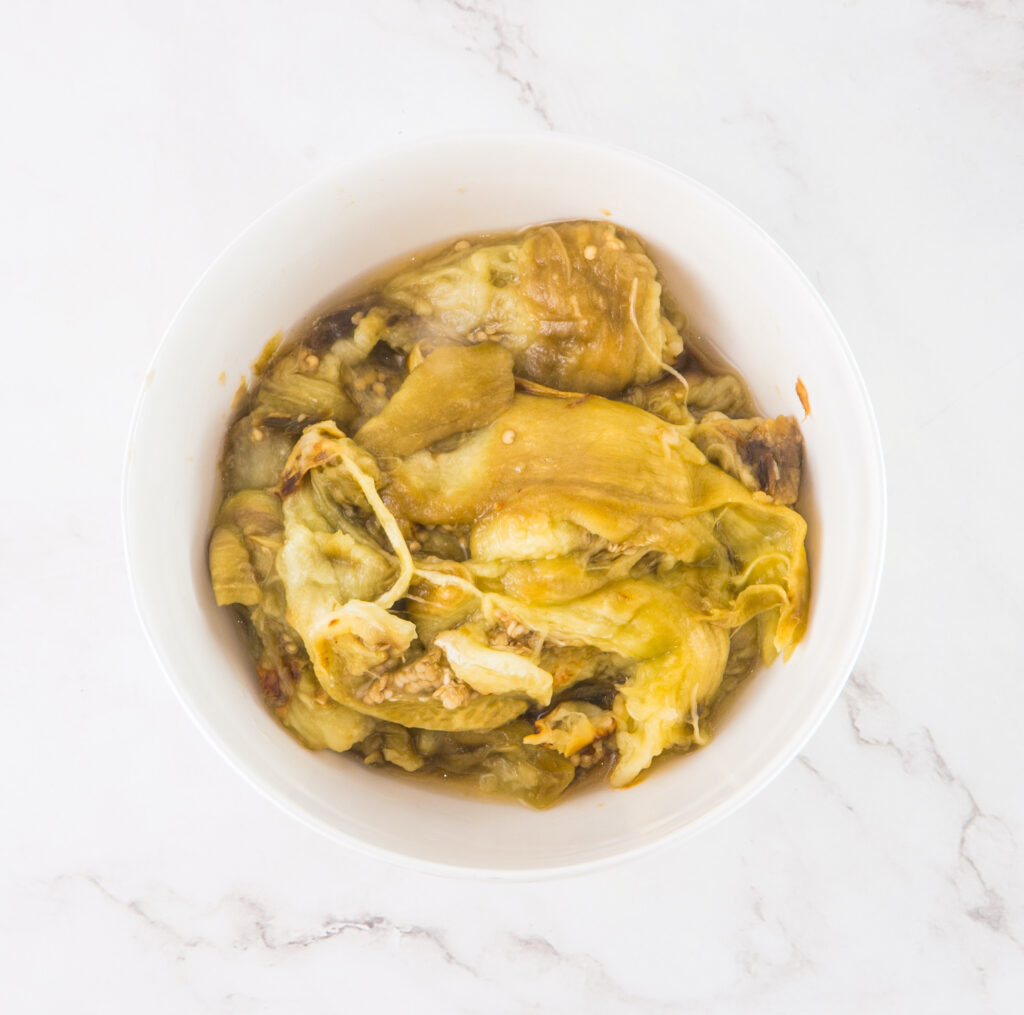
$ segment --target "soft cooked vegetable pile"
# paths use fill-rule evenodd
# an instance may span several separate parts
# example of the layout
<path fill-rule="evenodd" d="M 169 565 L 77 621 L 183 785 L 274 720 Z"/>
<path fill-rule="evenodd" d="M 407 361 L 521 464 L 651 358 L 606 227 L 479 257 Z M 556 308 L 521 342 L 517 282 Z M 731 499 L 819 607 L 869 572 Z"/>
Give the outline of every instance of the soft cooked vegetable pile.
<path fill-rule="evenodd" d="M 664 307 L 657 270 L 636 238 L 607 223 L 578 222 L 533 228 L 509 240 L 460 241 L 443 254 L 398 274 L 360 302 L 317 321 L 302 340 L 266 366 L 227 436 L 222 465 L 224 495 L 210 542 L 210 571 L 218 604 L 235 606 L 244 620 L 266 696 L 285 726 L 308 748 L 355 752 L 367 762 L 457 776 L 541 807 L 553 801 L 583 772 L 608 760 L 612 786 L 628 786 L 665 750 L 691 748 L 707 741 L 709 708 L 756 663 L 791 651 L 804 631 L 808 590 L 804 520 L 791 507 L 798 493 L 802 445 L 794 420 L 754 418 L 738 379 L 706 372 L 683 346 L 676 317 Z"/>

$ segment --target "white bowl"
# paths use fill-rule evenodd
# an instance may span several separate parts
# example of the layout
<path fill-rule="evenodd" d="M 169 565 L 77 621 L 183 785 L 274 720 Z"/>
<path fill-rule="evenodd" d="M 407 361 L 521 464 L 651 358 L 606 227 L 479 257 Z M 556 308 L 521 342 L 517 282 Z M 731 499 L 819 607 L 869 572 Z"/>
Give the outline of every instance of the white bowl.
<path fill-rule="evenodd" d="M 708 827 L 754 795 L 793 758 L 832 705 L 855 662 L 875 603 L 883 559 L 885 516 L 883 464 L 876 425 L 861 377 L 836 323 L 806 277 L 767 235 L 731 206 L 696 182 L 646 158 L 587 141 L 552 135 L 498 135 L 450 137 L 421 142 L 347 166 L 293 194 L 256 221 L 211 266 L 179 311 L 159 348 L 136 411 L 125 470 L 124 511 L 127 556 L 137 607 L 156 654 L 187 711 L 223 756 L 256 787 L 305 823 L 354 848 L 430 871 L 494 877 L 538 877 L 593 868 Z M 331 291 L 404 253 L 451 237 L 560 219 L 608 216 L 642 236 L 693 326 L 739 369 L 765 413 L 803 414 L 793 386 L 801 376 L 810 394 L 812 413 L 803 425 L 807 463 L 801 507 L 809 519 L 812 602 L 808 634 L 787 664 L 778 663 L 747 682 L 708 748 L 655 765 L 648 779 L 627 790 L 588 789 L 545 811 L 471 798 L 364 767 L 356 759 L 302 749 L 270 717 L 230 613 L 215 607 L 205 562 L 209 525 L 217 494 L 217 459 L 234 389 L 268 338 L 296 324 Z"/>

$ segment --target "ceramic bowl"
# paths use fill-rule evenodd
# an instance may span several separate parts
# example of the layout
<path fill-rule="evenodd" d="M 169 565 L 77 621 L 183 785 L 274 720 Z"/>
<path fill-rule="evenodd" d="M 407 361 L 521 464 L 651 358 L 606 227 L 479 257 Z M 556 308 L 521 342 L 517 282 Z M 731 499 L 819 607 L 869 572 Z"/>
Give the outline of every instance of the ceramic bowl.
<path fill-rule="evenodd" d="M 137 407 L 125 467 L 124 516 L 127 557 L 137 607 L 157 657 L 187 711 L 224 758 L 251 783 L 292 815 L 348 846 L 434 872 L 495 877 L 539 877 L 585 870 L 697 833 L 750 799 L 797 754 L 835 700 L 857 658 L 875 602 L 882 566 L 885 524 L 884 474 L 879 439 L 867 392 L 847 344 L 821 298 L 798 268 L 759 227 L 704 186 L 648 158 L 583 140 L 543 134 L 459 136 L 425 141 L 356 161 L 299 190 L 258 219 L 214 262 L 187 299 L 163 338 Z M 234 390 L 269 337 L 294 326 L 331 293 L 410 251 L 463 235 L 576 218 L 611 219 L 642 236 L 694 330 L 745 377 L 763 413 L 804 415 L 794 385 L 803 379 L 812 410 L 803 424 L 807 460 L 800 508 L 808 518 L 812 594 L 809 632 L 788 663 L 762 670 L 744 685 L 706 749 L 656 764 L 647 779 L 624 791 L 597 784 L 543 812 L 469 796 L 365 767 L 355 758 L 304 750 L 272 719 L 230 613 L 214 605 L 206 565 L 207 540 L 217 496 L 217 462 Z"/>

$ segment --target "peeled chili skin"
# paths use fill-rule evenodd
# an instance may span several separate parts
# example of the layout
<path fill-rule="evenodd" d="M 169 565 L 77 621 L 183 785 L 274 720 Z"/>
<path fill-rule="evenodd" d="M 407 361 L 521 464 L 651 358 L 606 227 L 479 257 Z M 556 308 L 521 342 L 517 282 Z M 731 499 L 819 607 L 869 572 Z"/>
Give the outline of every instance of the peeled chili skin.
<path fill-rule="evenodd" d="M 261 592 L 244 539 L 233 527 L 221 525 L 213 531 L 208 550 L 208 563 L 216 601 L 219 606 L 232 605 L 255 606 L 260 602 Z"/>
<path fill-rule="evenodd" d="M 209 546 L 209 568 L 218 605 L 240 604 L 246 606 L 256 606 L 262 598 L 261 585 L 269 577 L 277 553 L 283 543 L 283 528 L 280 500 L 265 491 L 250 489 L 231 494 L 221 505 Z"/>
<path fill-rule="evenodd" d="M 477 608 L 479 598 L 465 587 L 471 583 L 471 576 L 464 566 L 453 560 L 421 555 L 419 560 L 428 564 L 431 570 L 450 573 L 463 579 L 467 585 L 446 584 L 415 578 L 411 584 L 405 609 L 409 618 L 416 626 L 421 642 L 429 649 L 437 635 L 464 622 Z"/>
<path fill-rule="evenodd" d="M 309 418 L 332 419 L 345 427 L 354 417 L 357 410 L 340 386 L 340 362 L 328 353 L 311 354 L 306 347 L 300 346 L 288 351 L 270 366 L 252 397 L 251 408 L 255 424 L 281 428 L 290 422 L 295 433 L 302 429 L 294 427 L 295 417 L 305 414 Z"/>
<path fill-rule="evenodd" d="M 364 715 L 419 728 L 454 731 L 487 729 L 502 725 L 529 708 L 527 695 L 482 695 L 452 709 L 433 697 L 396 695 L 392 700 L 368 701 L 363 693 L 376 675 L 401 666 L 418 632 L 411 623 L 371 602 L 392 584 L 397 569 L 393 557 L 371 538 L 351 531 L 352 522 L 336 510 L 361 498 L 357 488 L 353 489 L 337 462 L 339 455 L 352 454 L 365 458 L 367 453 L 325 423 L 310 426 L 295 448 L 281 485 L 284 498 L 284 542 L 276 564 L 287 597 L 287 621 L 302 639 L 318 681 L 335 702 Z M 371 461 L 362 463 L 376 473 Z M 317 480 L 323 485 L 318 498 Z"/>
<path fill-rule="evenodd" d="M 717 625 L 685 618 L 680 619 L 676 645 L 661 656 L 642 661 L 634 673 L 620 688 L 613 707 L 616 724 L 615 736 L 619 759 L 610 776 L 611 786 L 626 787 L 649 767 L 653 759 L 669 748 L 690 746 L 700 742 L 699 715 L 716 694 L 721 684 L 729 652 L 729 635 L 727 630 Z"/>
<path fill-rule="evenodd" d="M 619 555 L 626 546 L 654 549 L 691 568 L 684 573 L 694 596 L 708 604 L 698 611 L 720 623 L 740 624 L 754 608 L 786 607 L 776 636 L 777 650 L 789 652 L 802 633 L 806 617 L 807 573 L 803 545 L 806 523 L 795 511 L 754 497 L 742 483 L 710 463 L 678 428 L 628 404 L 592 397 L 574 401 L 517 395 L 512 406 L 488 427 L 471 435 L 451 453 L 419 452 L 384 472 L 384 499 L 398 516 L 427 524 L 472 524 L 471 561 L 515 560 L 523 535 L 532 543 L 529 559 L 568 557 L 592 551 L 595 538 L 616 546 Z M 582 595 L 589 577 L 553 560 L 539 566 L 541 571 L 555 569 Z M 529 590 L 534 568 L 510 570 L 508 591 Z"/>
<path fill-rule="evenodd" d="M 324 678 L 322 673 L 329 673 L 330 657 L 324 654 L 321 658 L 325 665 L 319 678 L 333 700 L 364 715 L 396 723 L 411 728 L 452 732 L 487 731 L 502 725 L 527 711 L 531 703 L 526 699 L 513 696 L 481 696 L 455 709 L 447 709 L 439 700 L 395 700 L 369 704 L 363 700 L 345 683 L 332 677 Z"/>
<path fill-rule="evenodd" d="M 741 481 L 750 491 L 764 491 L 775 503 L 792 506 L 798 498 L 802 468 L 803 440 L 798 424 L 792 416 L 762 418 L 753 414 L 741 381 L 732 375 L 709 376 L 692 370 L 686 376 L 686 384 L 671 375 L 652 384 L 634 387 L 624 394 L 624 399 L 670 422 L 687 428 L 687 435 L 711 462 Z"/>
<path fill-rule="evenodd" d="M 321 700 L 320 685 L 308 670 L 302 673 L 288 702 L 278 710 L 278 715 L 283 724 L 306 746 L 313 750 L 328 749 L 340 752 L 346 751 L 372 733 L 375 725 L 372 719 L 329 699 Z"/>
<path fill-rule="evenodd" d="M 719 412 L 709 412 L 697 425 L 693 434 L 693 441 L 711 461 L 739 479 L 749 490 L 762 490 L 778 504 L 793 505 L 798 498 L 803 452 L 802 435 L 793 417 L 781 416 L 774 419 L 732 419 Z"/>
<path fill-rule="evenodd" d="M 651 380 L 662 371 L 663 342 L 655 340 L 656 333 L 672 327 L 660 314 L 660 286 L 653 266 L 634 237 L 621 238 L 612 227 L 585 223 L 572 223 L 535 230 L 524 243 L 520 263 L 520 286 L 523 297 L 533 307 L 542 340 L 530 344 L 517 358 L 517 367 L 524 376 L 555 388 L 607 395 L 617 393 L 639 380 Z"/>
<path fill-rule="evenodd" d="M 491 424 L 469 436 L 458 449 L 433 455 L 425 450 L 397 463 L 386 473 L 385 501 L 402 517 L 421 524 L 473 524 L 497 504 L 504 504 L 530 489 L 595 505 L 608 504 L 646 516 L 684 518 L 748 494 L 740 483 L 711 466 L 679 429 L 633 406 L 595 396 L 573 401 L 517 394 L 511 406 Z"/>
<path fill-rule="evenodd" d="M 487 342 L 472 346 L 447 346 L 436 349 L 409 375 L 381 412 L 361 427 L 355 436 L 356 441 L 378 458 L 404 457 L 450 436 L 475 430 L 490 423 L 511 403 L 515 388 L 512 354 L 498 344 Z"/>
<path fill-rule="evenodd" d="M 655 267 L 636 238 L 610 223 L 581 221 L 534 227 L 510 241 L 481 243 L 463 252 L 450 252 L 399 274 L 383 288 L 383 301 L 402 316 L 384 338 L 407 350 L 419 343 L 431 348 L 461 342 L 477 332 L 488 335 L 514 353 L 516 375 L 562 390 L 613 395 L 632 385 L 654 381 L 682 349 L 682 339 L 661 308 L 661 286 Z"/>
<path fill-rule="evenodd" d="M 229 429 L 221 462 L 221 471 L 225 493 L 248 489 L 267 489 L 276 483 L 295 440 L 295 435 L 269 427 L 264 427 L 262 418 L 252 414 L 248 414 L 235 422 Z"/>

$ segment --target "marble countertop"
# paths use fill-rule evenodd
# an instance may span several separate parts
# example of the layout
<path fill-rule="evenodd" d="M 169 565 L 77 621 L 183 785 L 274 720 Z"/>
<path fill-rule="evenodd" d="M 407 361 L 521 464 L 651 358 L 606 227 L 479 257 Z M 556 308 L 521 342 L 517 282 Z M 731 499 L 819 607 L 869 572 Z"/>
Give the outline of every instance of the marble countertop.
<path fill-rule="evenodd" d="M 483 0 L 285 3 L 15 3 L 5 5 L 0 43 L 5 156 L 0 160 L 6 445 L 0 583 L 5 654 L 0 917 L 0 1008 L 6 1012 L 333 1012 L 341 1010 L 772 1013 L 1018 1012 L 1024 992 L 1024 784 L 1020 503 L 1024 496 L 1016 401 L 1024 387 L 1021 321 L 1024 314 L 1024 6 L 1014 0 L 554 3 Z M 797 760 L 751 804 L 698 838 L 599 873 L 538 885 L 465 883 L 409 873 L 349 852 L 288 819 L 229 770 L 191 725 L 151 657 L 130 602 L 121 550 L 119 473 L 131 410 L 159 336 L 199 273 L 235 234 L 272 201 L 354 152 L 420 134 L 475 127 L 550 128 L 617 142 L 678 167 L 724 195 L 768 229 L 817 284 L 845 331 L 872 393 L 888 458 L 890 546 L 877 616 L 845 693 Z"/>

